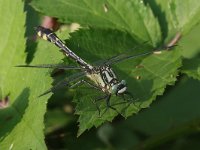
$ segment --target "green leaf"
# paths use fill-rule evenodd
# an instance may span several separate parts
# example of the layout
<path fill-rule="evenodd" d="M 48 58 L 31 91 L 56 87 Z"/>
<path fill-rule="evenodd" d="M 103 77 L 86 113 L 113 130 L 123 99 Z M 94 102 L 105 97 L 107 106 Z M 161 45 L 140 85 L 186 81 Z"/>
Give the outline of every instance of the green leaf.
<path fill-rule="evenodd" d="M 161 37 L 160 28 L 157 20 L 154 16 L 149 6 L 150 5 L 152 9 L 152 4 L 147 2 L 147 5 L 143 5 L 143 1 L 115 1 L 111 0 L 107 1 L 100 1 L 96 2 L 88 0 L 82 1 L 72 1 L 74 2 L 60 0 L 59 2 L 51 1 L 47 4 L 43 1 L 34 0 L 31 5 L 37 10 L 47 15 L 56 17 L 66 23 L 78 22 L 83 26 L 91 26 L 90 31 L 82 30 L 71 35 L 72 39 L 67 43 L 71 49 L 90 63 L 100 59 L 108 58 L 120 53 L 124 50 L 133 48 L 136 45 L 140 45 L 145 41 L 150 41 L 149 44 L 154 46 L 163 41 L 168 40 L 178 32 L 185 34 L 191 30 L 191 28 L 199 22 L 199 5 L 196 5 L 190 2 L 182 4 L 179 0 L 175 1 L 161 2 L 163 7 L 165 3 L 164 11 L 166 15 L 163 21 L 157 13 L 163 34 L 163 40 Z M 129 90 L 133 93 L 136 100 L 139 99 L 135 104 L 128 107 L 128 104 L 116 106 L 117 110 L 121 112 L 125 118 L 137 112 L 142 108 L 148 107 L 157 95 L 162 95 L 167 85 L 172 85 L 176 81 L 176 77 L 178 73 L 178 69 L 181 65 L 179 46 L 175 52 L 167 52 L 159 56 L 150 56 L 143 60 L 139 59 L 135 60 L 130 60 L 124 63 L 114 66 L 114 68 L 121 78 L 119 79 L 126 79 L 131 86 L 129 86 Z M 110 109 L 102 118 L 98 118 L 98 112 L 92 102 L 99 94 L 99 92 L 84 90 L 77 93 L 76 99 L 82 99 L 77 102 L 77 108 L 76 113 L 80 115 L 79 121 L 80 123 L 80 127 L 79 134 L 93 126 L 98 126 L 106 120 L 110 121 L 118 114 Z M 147 46 L 144 46 L 131 52 L 133 54 L 138 54 L 150 50 Z M 114 97 L 111 100 L 112 105 L 121 101 L 121 100 Z M 100 107 L 103 113 L 106 109 L 106 105 L 101 103 L 99 107 Z M 189 6 L 185 12 L 183 11 L 187 5 Z M 167 22 L 167 26 L 163 24 Z M 143 66 L 141 67 L 135 67 L 136 66 Z M 153 10 L 156 15 L 154 8 Z"/>
<path fill-rule="evenodd" d="M 200 58 L 196 58 L 189 60 L 185 59 L 183 62 L 184 65 L 183 66 L 181 72 L 188 75 L 190 77 L 194 77 L 192 78 L 200 80 Z"/>
<path fill-rule="evenodd" d="M 48 3 L 44 0 L 35 0 L 31 3 L 34 8 L 40 12 L 44 13 L 45 15 L 52 16 L 58 18 L 61 22 L 68 23 L 77 22 L 82 25 L 104 28 L 117 29 L 123 31 L 129 32 L 131 36 L 135 38 L 138 42 L 145 41 L 149 41 L 151 45 L 155 46 L 160 43 L 161 35 L 160 28 L 157 20 L 154 16 L 149 6 L 145 6 L 142 0 L 128 0 L 130 1 L 124 0 L 119 1 L 113 0 L 95 0 L 97 1 L 90 0 L 86 0 L 82 1 L 76 0 L 71 1 L 69 0 L 59 0 L 55 1 L 53 0 L 49 0 Z"/>
<path fill-rule="evenodd" d="M 121 63 L 114 65 L 114 70 L 118 76 L 119 80 L 124 79 L 127 81 L 128 86 L 128 90 L 134 95 L 134 99 L 137 101 L 130 105 L 129 103 L 118 105 L 116 104 L 123 102 L 122 98 L 114 96 L 111 99 L 111 103 L 124 117 L 128 117 L 134 113 L 136 113 L 142 108 L 148 107 L 157 95 L 162 95 L 167 85 L 172 85 L 176 80 L 177 70 L 181 65 L 180 53 L 178 48 L 159 55 L 154 55 L 125 61 Z M 106 59 L 116 55 L 122 52 L 127 52 L 133 54 L 141 54 L 147 51 L 152 51 L 152 49 L 148 49 L 141 45 L 134 49 L 127 51 L 126 50 L 134 47 L 136 44 L 130 35 L 119 31 L 107 30 L 92 29 L 88 30 L 80 30 L 70 35 L 73 37 L 67 41 L 67 45 L 79 55 L 89 62 L 93 62 L 96 60 Z M 101 112 L 104 116 L 99 117 L 98 112 L 96 107 L 92 101 L 103 95 L 102 93 L 92 89 L 86 89 L 80 88 L 80 91 L 76 94 L 76 98 L 75 102 L 77 103 L 76 113 L 80 115 L 79 120 L 80 125 L 78 136 L 87 129 L 91 128 L 93 126 L 97 127 L 107 120 L 107 121 L 111 121 L 118 114 L 110 108 L 106 113 L 106 107 L 105 100 L 98 102 Z"/>
<path fill-rule="evenodd" d="M 4 35 L 0 37 L 0 52 L 1 56 L 0 65 L 0 82 L 1 100 L 5 99 L 6 96 L 8 96 L 8 106 L 0 109 L 0 145 L 1 149 L 46 149 L 46 146 L 44 141 L 43 128 L 44 130 L 43 120 L 44 114 L 46 110 L 46 103 L 50 95 L 39 98 L 37 96 L 39 95 L 51 86 L 52 79 L 49 76 L 49 71 L 40 69 L 18 68 L 13 66 L 24 64 L 25 62 L 25 45 L 26 39 L 24 38 L 25 32 L 24 26 L 26 17 L 25 13 L 23 12 L 24 8 L 24 3 L 17 1 L 4 1 L 0 0 L 0 7 L 1 14 L 7 14 L 1 16 L 0 33 L 2 35 Z M 59 56 L 63 54 L 58 53 L 45 42 L 39 44 L 33 63 L 35 64 L 51 62 L 51 63 L 58 62 Z"/>
<path fill-rule="evenodd" d="M 187 0 L 174 0 L 176 1 L 171 1 L 170 5 L 171 13 L 171 21 L 175 24 L 173 24 L 175 28 L 180 30 L 181 32 L 186 33 L 192 29 L 192 27 L 200 21 L 200 4 L 198 0 L 189 1 Z"/>
<path fill-rule="evenodd" d="M 172 39 L 178 32 L 185 35 L 197 24 L 199 23 L 200 19 L 200 5 L 198 0 L 191 1 L 185 0 L 171 0 L 167 1 L 159 0 L 151 1 L 145 0 L 146 3 L 150 5 L 154 14 L 158 19 L 159 23 L 160 24 L 163 38 L 166 42 Z"/>
<path fill-rule="evenodd" d="M 184 36 L 178 44 L 180 45 L 182 49 L 182 53 L 183 57 L 188 58 L 186 59 L 190 59 L 198 55 L 200 51 L 200 43 L 198 39 L 200 38 L 200 24 L 198 25 L 190 31 L 190 33 Z"/>
<path fill-rule="evenodd" d="M 183 67 L 181 68 L 181 72 L 188 75 L 190 77 L 194 77 L 192 78 L 200 80 L 200 68 L 199 64 L 200 62 L 199 55 L 198 55 L 200 51 L 200 44 L 198 40 L 200 37 L 199 33 L 200 31 L 200 24 L 194 28 L 193 29 L 188 35 L 184 36 L 180 42 L 180 44 L 182 48 L 182 55 L 187 58 L 183 60 Z"/>

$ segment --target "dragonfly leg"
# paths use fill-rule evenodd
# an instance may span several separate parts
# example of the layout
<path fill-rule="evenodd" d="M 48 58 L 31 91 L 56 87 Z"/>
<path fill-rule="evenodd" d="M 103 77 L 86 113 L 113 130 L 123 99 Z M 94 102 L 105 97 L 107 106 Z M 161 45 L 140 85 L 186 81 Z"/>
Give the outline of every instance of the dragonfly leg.
<path fill-rule="evenodd" d="M 99 117 L 101 117 L 100 109 L 98 105 L 97 104 L 98 101 L 102 100 L 107 99 L 108 95 L 103 95 L 105 96 L 99 97 L 99 98 L 94 100 L 93 102 L 95 105 L 98 111 Z"/>
<path fill-rule="evenodd" d="M 139 100 L 139 98 L 135 99 L 133 95 L 131 94 L 133 93 L 131 93 L 127 91 L 126 91 L 123 96 L 124 102 L 124 103 L 128 103 L 128 106 L 127 107 L 131 105 L 132 103 L 135 107 L 139 107 L 135 105 L 135 102 Z M 130 99 L 125 99 L 125 95 L 131 96 L 130 97 Z"/>
<path fill-rule="evenodd" d="M 110 102 L 111 94 L 107 95 L 105 95 L 93 101 L 99 113 L 99 117 L 103 116 L 107 111 L 109 108 L 113 110 L 119 114 L 121 114 L 123 116 L 117 109 L 110 105 Z M 99 106 L 97 104 L 98 101 L 103 100 L 105 99 L 106 101 L 106 110 L 101 114 Z"/>
<path fill-rule="evenodd" d="M 132 93 L 131 93 L 127 91 L 123 94 L 123 97 L 124 101 L 134 101 L 134 97 L 133 97 Z M 125 99 L 125 95 L 131 96 L 130 97 L 130 99 Z"/>
<path fill-rule="evenodd" d="M 86 84 L 90 87 L 94 88 L 98 90 L 102 90 L 100 88 L 93 84 L 85 80 L 81 80 L 77 82 L 70 86 L 70 88 L 74 88 L 80 86 L 82 84 Z"/>
<path fill-rule="evenodd" d="M 89 86 L 98 90 L 101 90 L 99 87 L 85 80 L 82 81 Z"/>
<path fill-rule="evenodd" d="M 74 88 L 80 86 L 82 83 L 83 85 L 83 80 L 81 80 L 77 82 L 70 86 L 68 87 L 70 88 Z"/>
<path fill-rule="evenodd" d="M 51 88 L 46 91 L 37 97 L 40 97 L 52 92 L 55 92 L 57 89 L 62 88 L 67 86 L 68 87 L 70 86 L 68 85 L 72 82 L 78 81 L 77 80 L 82 78 L 85 77 L 85 73 L 81 72 L 77 73 L 73 75 L 69 76 L 69 77 L 62 80 L 55 85 Z"/>
<path fill-rule="evenodd" d="M 116 108 L 110 105 L 110 101 L 111 95 L 107 95 L 106 100 L 106 107 L 107 105 L 106 109 L 102 115 L 102 117 L 104 113 L 105 114 L 109 108 L 115 111 L 115 113 L 116 111 L 118 115 L 119 114 L 123 116 Z"/>
<path fill-rule="evenodd" d="M 135 105 L 135 102 L 139 100 L 138 98 L 136 99 L 134 99 L 133 95 L 129 92 L 126 91 L 122 96 L 121 94 L 121 98 L 125 101 L 113 104 L 113 106 L 115 106 L 123 104 L 127 104 L 128 103 L 127 107 L 124 108 L 126 108 L 130 106 L 132 103 L 135 107 L 139 107 Z M 127 98 L 125 97 L 126 95 L 130 97 L 131 98 Z"/>
<path fill-rule="evenodd" d="M 117 109 L 110 105 L 110 101 L 111 95 L 109 95 L 106 100 L 107 109 L 110 108 L 115 111 L 119 114 L 121 113 L 117 111 Z"/>

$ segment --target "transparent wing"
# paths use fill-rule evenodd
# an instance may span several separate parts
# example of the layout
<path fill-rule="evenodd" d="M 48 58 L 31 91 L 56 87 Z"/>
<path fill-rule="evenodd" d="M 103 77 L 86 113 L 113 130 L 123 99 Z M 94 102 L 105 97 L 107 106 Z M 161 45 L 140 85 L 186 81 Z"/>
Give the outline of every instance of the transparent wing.
<path fill-rule="evenodd" d="M 62 88 L 66 86 L 69 86 L 70 83 L 81 79 L 82 78 L 86 76 L 86 73 L 84 72 L 80 72 L 75 74 L 74 74 L 62 80 L 55 85 L 51 88 L 46 91 L 40 95 L 38 96 L 40 97 L 45 95 L 51 92 L 53 92 L 57 90 L 58 89 Z"/>
<path fill-rule="evenodd" d="M 143 53 L 135 55 L 129 55 L 125 53 L 120 54 L 110 58 L 111 59 L 107 59 L 105 62 L 104 60 L 104 64 L 109 65 L 115 64 L 122 61 L 130 59 L 132 59 L 148 55 L 153 54 L 160 54 L 162 51 L 169 50 L 174 47 L 178 45 L 174 45 L 172 46 L 163 47 L 161 48 L 152 50 L 148 52 Z"/>
<path fill-rule="evenodd" d="M 36 68 L 52 68 L 57 69 L 72 70 L 76 70 L 83 69 L 83 68 L 75 66 L 68 66 L 61 64 L 41 64 L 37 65 L 18 65 L 14 67 L 21 67 Z"/>
<path fill-rule="evenodd" d="M 121 54 L 117 56 L 107 60 L 104 64 L 110 65 L 115 64 L 122 61 L 130 59 L 138 58 L 139 57 L 148 55 L 154 53 L 152 52 L 145 52 L 147 53 L 143 53 L 141 54 L 135 55 Z"/>
<path fill-rule="evenodd" d="M 103 65 L 108 64 L 113 61 L 120 60 L 118 59 L 122 60 L 120 59 L 125 58 L 128 56 L 130 56 L 130 53 L 134 50 L 140 47 L 140 48 L 150 42 L 146 41 L 141 44 L 143 45 L 139 45 L 132 47 L 134 48 L 129 49 L 122 53 L 114 56 L 105 60 L 100 60 L 93 63 L 95 65 Z"/>

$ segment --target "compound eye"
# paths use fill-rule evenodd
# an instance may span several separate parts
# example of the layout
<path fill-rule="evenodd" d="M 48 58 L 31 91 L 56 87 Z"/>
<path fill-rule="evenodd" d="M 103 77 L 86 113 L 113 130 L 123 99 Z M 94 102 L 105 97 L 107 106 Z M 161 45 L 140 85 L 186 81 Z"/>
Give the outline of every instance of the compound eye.
<path fill-rule="evenodd" d="M 117 91 L 118 86 L 117 85 L 113 85 L 111 89 L 112 91 L 112 93 L 116 93 Z"/>
<path fill-rule="evenodd" d="M 124 79 L 123 81 L 122 79 L 121 84 L 126 85 L 126 81 Z"/>

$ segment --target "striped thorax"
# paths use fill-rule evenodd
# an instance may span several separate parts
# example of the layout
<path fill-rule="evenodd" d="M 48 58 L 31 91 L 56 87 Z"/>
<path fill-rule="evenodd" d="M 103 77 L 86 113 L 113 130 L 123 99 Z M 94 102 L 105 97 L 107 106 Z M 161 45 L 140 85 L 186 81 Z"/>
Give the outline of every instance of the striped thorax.
<path fill-rule="evenodd" d="M 93 72 L 87 75 L 90 79 L 94 81 L 101 89 L 103 92 L 107 92 L 111 94 L 119 95 L 124 93 L 126 90 L 127 89 L 125 80 L 122 80 L 120 83 L 116 76 L 114 72 L 110 66 L 109 65 L 105 65 L 107 66 L 94 67 Z"/>

